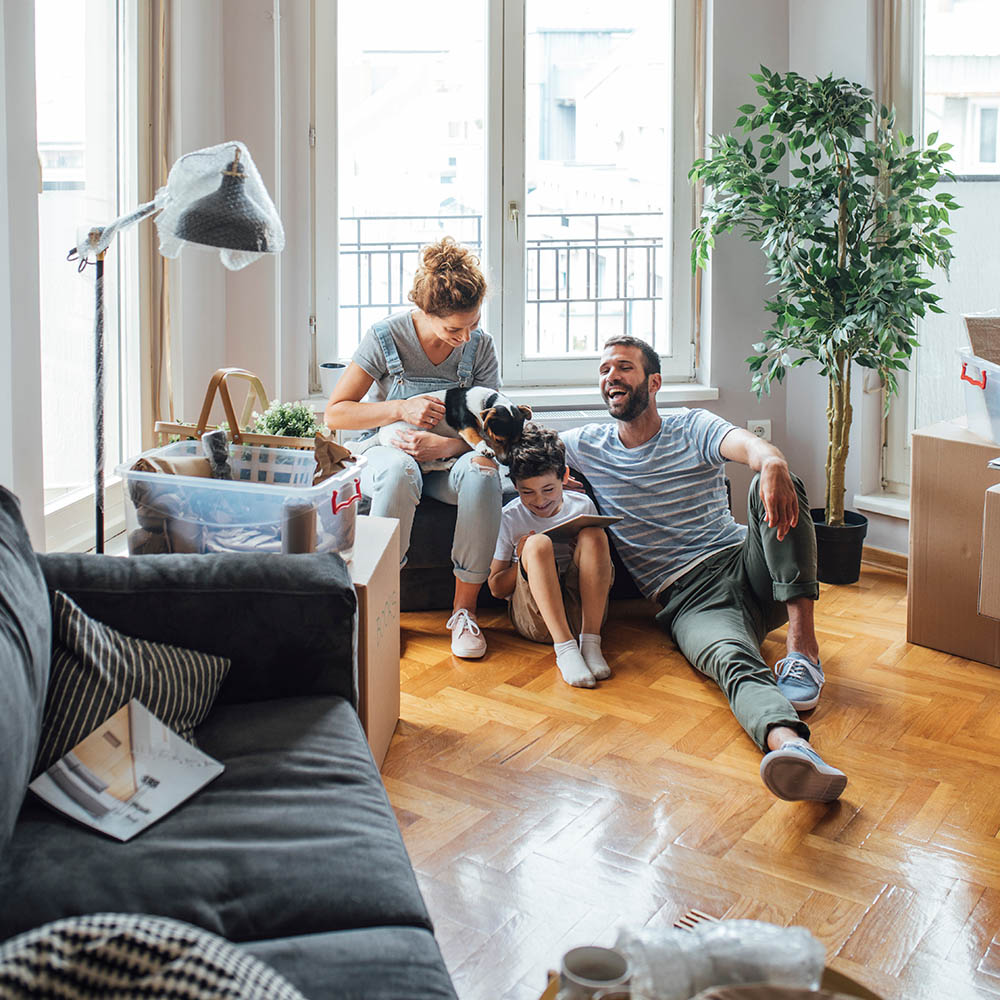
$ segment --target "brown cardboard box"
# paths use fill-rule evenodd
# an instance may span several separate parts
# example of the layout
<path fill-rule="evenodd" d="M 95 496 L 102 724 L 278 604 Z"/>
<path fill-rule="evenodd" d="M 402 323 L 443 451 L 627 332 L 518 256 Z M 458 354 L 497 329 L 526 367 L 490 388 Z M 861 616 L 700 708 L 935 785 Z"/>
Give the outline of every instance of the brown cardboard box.
<path fill-rule="evenodd" d="M 1000 620 L 1000 486 L 993 486 L 986 491 L 984 508 L 980 576 L 979 603 L 979 614 Z"/>
<path fill-rule="evenodd" d="M 941 423 L 913 432 L 912 441 L 911 510 L 910 516 L 907 627 L 907 641 L 1000 667 L 1000 623 L 979 615 L 979 572 L 983 535 L 983 507 L 985 491 L 1000 482 L 1000 470 L 989 469 L 986 464 L 1000 453 L 1000 447 L 969 432 L 962 421 Z"/>
<path fill-rule="evenodd" d="M 400 709 L 399 522 L 390 518 L 359 516 L 357 520 L 354 551 L 350 569 L 358 600 L 358 655 L 359 715 L 377 766 L 381 766 L 399 718 Z"/>

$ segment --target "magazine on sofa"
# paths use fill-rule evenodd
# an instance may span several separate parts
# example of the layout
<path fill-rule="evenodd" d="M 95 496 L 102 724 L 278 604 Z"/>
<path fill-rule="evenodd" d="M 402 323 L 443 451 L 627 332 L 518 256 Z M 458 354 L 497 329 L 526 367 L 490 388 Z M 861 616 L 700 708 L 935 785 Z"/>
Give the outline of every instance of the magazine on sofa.
<path fill-rule="evenodd" d="M 133 699 L 28 785 L 44 802 L 75 820 L 119 840 L 128 841 L 191 796 L 223 771 L 224 766 L 186 741 L 152 715 L 139 701 Z"/>

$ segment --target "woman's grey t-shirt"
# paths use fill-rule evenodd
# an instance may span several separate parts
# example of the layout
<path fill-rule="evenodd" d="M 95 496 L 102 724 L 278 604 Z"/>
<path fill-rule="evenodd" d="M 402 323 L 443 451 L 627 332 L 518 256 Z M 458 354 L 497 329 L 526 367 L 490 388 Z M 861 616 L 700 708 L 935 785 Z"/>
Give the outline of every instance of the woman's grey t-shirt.
<path fill-rule="evenodd" d="M 390 315 L 386 321 L 407 378 L 438 378 L 454 382 L 458 382 L 458 366 L 465 345 L 454 349 L 440 365 L 434 365 L 427 356 L 419 341 L 412 319 L 413 309 Z M 383 350 L 374 330 L 370 328 L 366 333 L 352 359 L 358 365 L 375 380 L 366 397 L 369 402 L 386 401 L 394 379 L 390 374 Z M 494 342 L 490 334 L 480 331 L 481 335 L 473 364 L 473 385 L 500 389 L 499 367 Z"/>

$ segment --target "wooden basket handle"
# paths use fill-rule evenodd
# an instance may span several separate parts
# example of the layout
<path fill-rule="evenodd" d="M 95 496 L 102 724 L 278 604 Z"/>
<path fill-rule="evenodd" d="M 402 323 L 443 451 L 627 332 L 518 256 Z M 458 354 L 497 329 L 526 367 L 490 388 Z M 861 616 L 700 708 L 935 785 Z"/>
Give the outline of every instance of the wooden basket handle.
<path fill-rule="evenodd" d="M 255 396 L 260 403 L 262 410 L 266 410 L 268 405 L 267 397 L 263 384 L 258 376 L 251 372 L 240 368 L 220 368 L 213 374 L 208 385 L 202 409 L 195 430 L 195 435 L 200 438 L 206 429 L 214 398 L 217 392 L 221 400 L 230 429 L 230 437 L 234 443 L 242 443 L 242 427 L 249 422 L 252 415 Z M 231 377 L 244 378 L 251 384 L 241 420 L 237 420 L 227 381 Z"/>

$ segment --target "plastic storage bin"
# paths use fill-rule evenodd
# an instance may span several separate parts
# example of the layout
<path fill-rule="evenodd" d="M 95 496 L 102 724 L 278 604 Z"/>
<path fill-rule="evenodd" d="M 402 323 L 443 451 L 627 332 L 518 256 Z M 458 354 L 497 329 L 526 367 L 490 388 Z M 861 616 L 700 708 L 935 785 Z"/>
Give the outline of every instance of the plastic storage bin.
<path fill-rule="evenodd" d="M 968 427 L 971 432 L 994 442 L 1000 444 L 1000 366 L 973 354 L 971 348 L 960 348 L 958 352 L 961 366 L 960 377 L 964 388 Z"/>
<path fill-rule="evenodd" d="M 349 560 L 353 551 L 363 456 L 319 485 L 311 486 L 316 463 L 311 451 L 231 443 L 229 450 L 234 479 L 224 480 L 132 470 L 135 458 L 115 469 L 124 482 L 129 551 L 131 555 L 164 552 L 337 552 Z M 182 441 L 145 452 L 141 457 L 173 459 L 202 456 L 200 441 Z"/>

